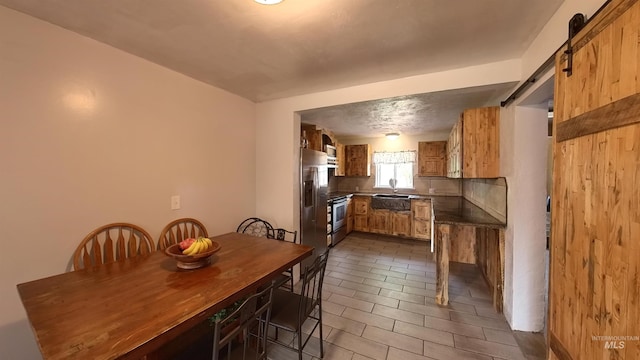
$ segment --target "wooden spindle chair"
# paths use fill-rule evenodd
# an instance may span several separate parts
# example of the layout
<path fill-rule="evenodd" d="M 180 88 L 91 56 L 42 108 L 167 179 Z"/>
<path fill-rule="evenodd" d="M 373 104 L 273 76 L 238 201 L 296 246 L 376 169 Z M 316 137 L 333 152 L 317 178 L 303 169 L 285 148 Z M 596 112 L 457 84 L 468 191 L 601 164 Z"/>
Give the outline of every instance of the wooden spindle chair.
<path fill-rule="evenodd" d="M 157 250 L 163 250 L 170 246 L 180 242 L 185 239 L 189 238 L 208 237 L 208 233 L 204 225 L 198 220 L 191 218 L 181 218 L 173 221 L 166 225 L 160 234 L 157 245 Z"/>
<path fill-rule="evenodd" d="M 100 227 L 91 232 L 84 238 L 76 249 L 73 256 L 74 269 L 77 270 L 114 262 L 124 261 L 125 259 L 148 254 L 152 252 L 154 247 L 152 238 L 147 231 L 136 225 L 127 223 L 112 223 Z"/>

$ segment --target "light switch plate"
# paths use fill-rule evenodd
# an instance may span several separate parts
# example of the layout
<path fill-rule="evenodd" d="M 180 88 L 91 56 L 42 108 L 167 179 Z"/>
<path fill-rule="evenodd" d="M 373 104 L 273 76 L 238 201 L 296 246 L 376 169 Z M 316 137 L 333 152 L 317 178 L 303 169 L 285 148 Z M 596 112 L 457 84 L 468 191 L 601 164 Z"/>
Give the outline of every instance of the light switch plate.
<path fill-rule="evenodd" d="M 180 200 L 180 196 L 179 195 L 175 195 L 171 197 L 171 209 L 173 210 L 177 210 L 181 208 Z"/>

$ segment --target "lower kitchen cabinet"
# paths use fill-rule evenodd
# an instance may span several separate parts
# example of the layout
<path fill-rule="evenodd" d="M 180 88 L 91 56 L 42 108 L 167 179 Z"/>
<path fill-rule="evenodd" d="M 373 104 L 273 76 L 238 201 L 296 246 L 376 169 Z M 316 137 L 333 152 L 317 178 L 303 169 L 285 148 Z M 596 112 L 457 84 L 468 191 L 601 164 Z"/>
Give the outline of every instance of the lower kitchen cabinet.
<path fill-rule="evenodd" d="M 369 219 L 370 196 L 353 196 L 352 203 L 353 201 L 353 230 L 365 232 L 369 232 Z"/>
<path fill-rule="evenodd" d="M 411 224 L 412 216 L 410 211 L 391 211 L 391 235 L 410 237 L 411 236 Z"/>
<path fill-rule="evenodd" d="M 353 230 L 357 231 L 368 232 L 369 232 L 368 220 L 368 216 L 366 215 L 354 215 L 354 225 Z"/>
<path fill-rule="evenodd" d="M 376 209 L 371 212 L 369 228 L 369 232 L 376 233 L 385 234 L 389 234 L 391 226 L 390 225 L 390 217 L 391 211 L 384 209 Z"/>
<path fill-rule="evenodd" d="M 416 200 L 411 200 L 411 211 L 412 217 L 411 236 L 418 239 L 429 240 L 431 237 L 431 200 Z"/>
<path fill-rule="evenodd" d="M 431 201 L 428 199 L 411 199 L 411 211 L 399 211 L 384 209 L 371 209 L 371 196 L 362 196 L 354 195 L 347 207 L 347 232 L 351 232 L 350 221 L 352 222 L 352 230 L 373 233 L 397 236 L 402 237 L 410 237 L 422 240 L 427 240 L 431 239 Z"/>

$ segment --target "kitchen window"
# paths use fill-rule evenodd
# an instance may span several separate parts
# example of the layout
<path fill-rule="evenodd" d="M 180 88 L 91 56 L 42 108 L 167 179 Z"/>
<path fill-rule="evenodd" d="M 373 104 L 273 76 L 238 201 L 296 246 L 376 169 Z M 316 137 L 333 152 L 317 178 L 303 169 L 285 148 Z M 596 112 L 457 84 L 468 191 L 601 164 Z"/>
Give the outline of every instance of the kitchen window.
<path fill-rule="evenodd" d="M 413 183 L 414 167 L 416 156 L 416 151 L 401 151 L 399 152 L 374 152 L 373 157 L 373 161 L 375 165 L 375 188 L 402 189 L 414 189 Z"/>

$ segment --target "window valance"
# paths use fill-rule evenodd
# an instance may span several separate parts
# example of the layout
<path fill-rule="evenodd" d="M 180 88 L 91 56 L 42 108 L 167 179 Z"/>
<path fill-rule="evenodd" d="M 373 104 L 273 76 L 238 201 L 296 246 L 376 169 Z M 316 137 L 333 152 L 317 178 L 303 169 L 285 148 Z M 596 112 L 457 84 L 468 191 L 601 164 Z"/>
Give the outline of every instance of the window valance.
<path fill-rule="evenodd" d="M 373 160 L 374 164 L 393 164 L 412 163 L 416 162 L 416 151 L 399 151 L 397 152 L 374 152 L 373 156 Z"/>

